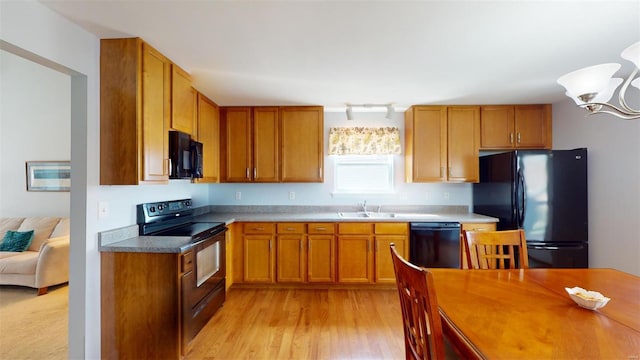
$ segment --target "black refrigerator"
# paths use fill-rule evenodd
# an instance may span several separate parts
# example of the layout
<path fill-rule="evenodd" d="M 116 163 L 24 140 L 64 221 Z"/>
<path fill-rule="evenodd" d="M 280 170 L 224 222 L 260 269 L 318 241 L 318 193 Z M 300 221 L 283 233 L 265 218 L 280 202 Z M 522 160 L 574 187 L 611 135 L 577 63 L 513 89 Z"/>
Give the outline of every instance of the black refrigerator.
<path fill-rule="evenodd" d="M 587 148 L 580 148 L 571 150 L 519 150 L 480 157 L 480 182 L 473 185 L 473 212 L 499 218 L 498 230 L 519 229 L 525 229 L 530 268 L 588 268 Z"/>

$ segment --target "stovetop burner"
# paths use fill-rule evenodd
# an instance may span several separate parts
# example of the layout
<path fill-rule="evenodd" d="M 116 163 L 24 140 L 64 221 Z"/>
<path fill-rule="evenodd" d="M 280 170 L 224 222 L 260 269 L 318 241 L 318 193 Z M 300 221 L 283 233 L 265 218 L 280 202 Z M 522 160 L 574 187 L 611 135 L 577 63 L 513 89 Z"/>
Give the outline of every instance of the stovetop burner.
<path fill-rule="evenodd" d="M 194 221 L 192 203 L 192 199 L 182 199 L 180 200 L 175 200 L 141 204 L 137 205 L 137 222 L 139 226 L 139 234 L 151 236 L 190 236 L 195 240 L 202 239 L 216 234 L 226 229 L 224 223 L 220 222 L 198 222 Z"/>

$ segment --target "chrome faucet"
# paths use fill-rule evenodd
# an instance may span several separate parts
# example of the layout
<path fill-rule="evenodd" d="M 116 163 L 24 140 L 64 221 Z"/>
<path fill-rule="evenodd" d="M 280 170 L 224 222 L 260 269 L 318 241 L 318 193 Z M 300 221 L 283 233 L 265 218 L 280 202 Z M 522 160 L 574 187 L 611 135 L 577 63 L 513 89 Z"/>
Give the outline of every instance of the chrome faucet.
<path fill-rule="evenodd" d="M 365 200 L 360 204 L 362 208 L 362 209 L 365 214 L 367 213 L 367 209 L 366 205 L 367 201 Z"/>

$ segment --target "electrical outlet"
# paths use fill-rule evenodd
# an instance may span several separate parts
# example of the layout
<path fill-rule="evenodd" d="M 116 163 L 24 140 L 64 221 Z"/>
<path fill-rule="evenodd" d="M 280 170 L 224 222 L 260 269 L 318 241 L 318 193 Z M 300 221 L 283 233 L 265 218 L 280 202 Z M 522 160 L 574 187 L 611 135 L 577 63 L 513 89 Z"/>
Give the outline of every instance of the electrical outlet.
<path fill-rule="evenodd" d="M 240 193 L 239 191 L 235 193 L 235 199 L 237 200 L 241 200 L 241 191 Z"/>
<path fill-rule="evenodd" d="M 291 191 L 289 193 L 289 200 L 295 200 L 295 192 Z"/>
<path fill-rule="evenodd" d="M 443 193 L 443 197 L 445 200 L 449 200 L 450 198 L 450 194 L 449 192 L 445 192 Z"/>

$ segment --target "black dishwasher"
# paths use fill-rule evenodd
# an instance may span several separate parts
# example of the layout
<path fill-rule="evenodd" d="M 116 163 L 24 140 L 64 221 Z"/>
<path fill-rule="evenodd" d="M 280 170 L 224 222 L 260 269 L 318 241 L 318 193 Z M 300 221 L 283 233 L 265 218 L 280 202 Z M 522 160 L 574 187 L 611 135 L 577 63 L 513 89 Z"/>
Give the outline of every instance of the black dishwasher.
<path fill-rule="evenodd" d="M 415 222 L 410 224 L 410 262 L 416 265 L 429 268 L 460 268 L 460 224 L 455 222 Z"/>

